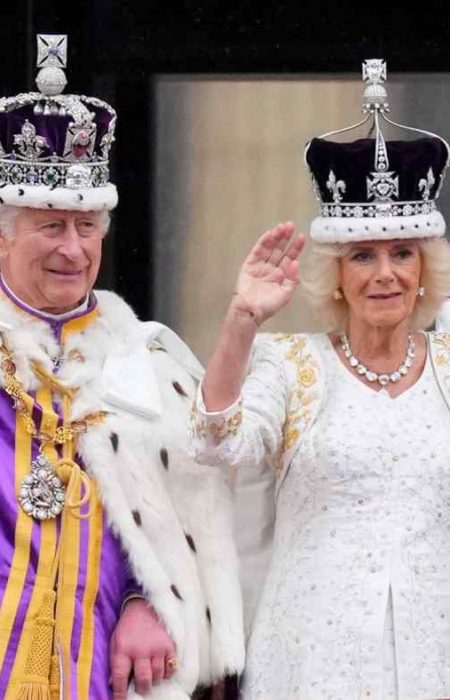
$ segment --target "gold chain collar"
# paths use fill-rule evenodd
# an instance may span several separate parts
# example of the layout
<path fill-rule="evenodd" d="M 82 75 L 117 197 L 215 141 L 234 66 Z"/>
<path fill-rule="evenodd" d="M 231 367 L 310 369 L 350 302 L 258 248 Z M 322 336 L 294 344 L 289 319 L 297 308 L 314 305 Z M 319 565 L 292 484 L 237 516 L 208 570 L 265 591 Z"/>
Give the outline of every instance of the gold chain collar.
<path fill-rule="evenodd" d="M 108 414 L 105 410 L 87 414 L 83 419 L 72 421 L 62 426 L 57 427 L 52 435 L 39 430 L 36 426 L 32 416 L 32 411 L 29 407 L 26 400 L 27 395 L 22 383 L 16 375 L 16 366 L 11 352 L 2 339 L 0 347 L 2 358 L 0 365 L 3 374 L 5 385 L 5 390 L 13 399 L 14 407 L 21 417 L 28 433 L 39 441 L 42 447 L 47 443 L 52 443 L 56 445 L 62 445 L 73 440 L 78 434 L 86 432 L 89 427 L 101 424 Z M 65 387 L 53 377 L 45 372 L 38 363 L 31 363 L 35 373 L 43 382 L 49 384 L 60 393 L 72 398 L 76 390 Z"/>
<path fill-rule="evenodd" d="M 40 521 L 58 516 L 66 505 L 75 517 L 82 519 L 90 516 L 90 510 L 82 515 L 79 509 L 90 500 L 91 490 L 89 477 L 73 459 L 75 448 L 74 442 L 77 435 L 86 432 L 89 427 L 102 424 L 108 414 L 105 410 L 88 414 L 81 420 L 65 422 L 63 426 L 56 427 L 51 435 L 38 429 L 32 415 L 34 401 L 26 392 L 16 373 L 16 366 L 11 352 L 0 334 L 0 368 L 3 374 L 5 392 L 12 397 L 14 407 L 22 420 L 28 434 L 40 442 L 39 455 L 32 461 L 30 474 L 24 477 L 19 489 L 18 500 L 24 512 Z M 71 403 L 76 390 L 64 386 L 57 378 L 46 372 L 37 362 L 30 362 L 36 377 L 45 385 L 62 396 L 63 402 L 63 416 L 69 416 Z M 46 445 L 63 445 L 63 457 L 53 464 L 43 452 Z M 84 494 L 80 499 L 78 495 L 82 484 L 84 488 Z"/>

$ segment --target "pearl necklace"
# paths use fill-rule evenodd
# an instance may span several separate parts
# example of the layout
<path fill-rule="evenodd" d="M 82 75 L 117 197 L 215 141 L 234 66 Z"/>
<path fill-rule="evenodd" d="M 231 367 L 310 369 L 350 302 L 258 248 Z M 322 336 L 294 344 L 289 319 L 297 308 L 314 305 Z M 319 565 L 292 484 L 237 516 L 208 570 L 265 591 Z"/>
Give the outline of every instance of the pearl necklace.
<path fill-rule="evenodd" d="M 373 382 L 378 381 L 381 386 L 386 386 L 389 382 L 396 383 L 404 376 L 406 376 L 413 363 L 416 353 L 416 347 L 412 335 L 408 335 L 408 340 L 406 356 L 401 365 L 396 370 L 391 373 L 387 373 L 379 374 L 366 368 L 357 357 L 354 356 L 350 347 L 349 341 L 346 334 L 340 336 L 341 346 L 350 366 L 360 375 L 366 377 L 369 382 Z"/>

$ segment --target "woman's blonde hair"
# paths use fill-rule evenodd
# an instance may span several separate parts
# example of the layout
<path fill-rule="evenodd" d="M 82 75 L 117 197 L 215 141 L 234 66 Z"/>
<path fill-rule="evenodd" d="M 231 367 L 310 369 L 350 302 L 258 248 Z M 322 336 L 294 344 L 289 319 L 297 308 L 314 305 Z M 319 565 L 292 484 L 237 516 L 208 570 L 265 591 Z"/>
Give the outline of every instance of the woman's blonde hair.
<path fill-rule="evenodd" d="M 335 300 L 334 295 L 340 284 L 340 266 L 339 259 L 344 256 L 349 249 L 349 244 L 330 244 L 318 243 L 309 240 L 303 257 L 302 272 L 302 285 L 312 305 L 328 331 L 343 331 L 347 329 L 349 308 L 344 298 Z M 419 245 L 422 265 L 419 284 L 425 288 L 425 295 L 418 298 L 410 320 L 410 329 L 424 329 L 432 324 L 443 301 L 450 296 L 450 245 L 444 238 L 431 238 L 427 239 L 416 239 Z"/>

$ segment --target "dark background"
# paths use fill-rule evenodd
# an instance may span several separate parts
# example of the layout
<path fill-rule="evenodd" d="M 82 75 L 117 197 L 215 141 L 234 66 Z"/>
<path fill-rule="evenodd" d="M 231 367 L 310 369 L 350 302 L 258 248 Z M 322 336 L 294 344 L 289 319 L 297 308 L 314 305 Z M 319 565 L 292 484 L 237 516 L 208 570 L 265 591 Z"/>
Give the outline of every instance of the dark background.
<path fill-rule="evenodd" d="M 113 159 L 113 180 L 119 188 L 120 202 L 115 214 L 112 232 L 107 240 L 100 286 L 113 288 L 127 299 L 143 319 L 151 317 L 153 309 L 151 277 L 155 262 L 152 250 L 152 192 L 154 188 L 152 162 L 154 99 L 152 88 L 152 76 L 157 73 L 281 74 L 358 71 L 363 58 L 382 57 L 387 59 L 389 71 L 420 72 L 450 71 L 450 11 L 447 3 L 421 3 L 416 10 L 410 3 L 396 8 L 378 3 L 273 2 L 269 4 L 204 0 L 138 2 L 130 0 L 60 0 L 56 3 L 45 0 L 3 0 L 0 14 L 1 96 L 35 88 L 36 33 L 64 33 L 69 35 L 68 56 L 68 91 L 94 95 L 111 102 L 119 115 Z"/>

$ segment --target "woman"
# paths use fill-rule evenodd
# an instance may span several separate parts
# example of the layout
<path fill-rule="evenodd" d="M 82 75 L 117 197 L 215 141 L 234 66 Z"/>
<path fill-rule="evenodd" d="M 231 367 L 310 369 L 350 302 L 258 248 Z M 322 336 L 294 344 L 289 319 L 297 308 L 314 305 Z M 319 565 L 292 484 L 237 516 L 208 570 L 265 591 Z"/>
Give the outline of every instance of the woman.
<path fill-rule="evenodd" d="M 192 446 L 197 460 L 267 474 L 260 464 L 269 464 L 276 474 L 275 533 L 267 577 L 251 631 L 243 690 L 244 699 L 356 700 L 362 698 L 417 700 L 450 697 L 450 413 L 447 401 L 450 361 L 450 337 L 424 333 L 450 289 L 450 254 L 435 201 L 448 158 L 448 147 L 436 136 L 410 142 L 385 142 L 378 127 L 375 137 L 343 145 L 314 138 L 306 155 L 322 202 L 321 215 L 311 225 L 312 245 L 300 276 L 298 258 L 305 242 L 288 221 L 263 234 L 242 266 L 217 347 L 208 366 L 193 414 Z M 255 337 L 260 326 L 289 302 L 301 278 L 328 325 L 329 334 Z M 434 175 L 426 199 L 420 196 L 424 165 Z M 258 509 L 253 507 L 239 526 L 244 529 Z M 380 207 L 380 215 L 369 215 L 369 207 Z"/>

